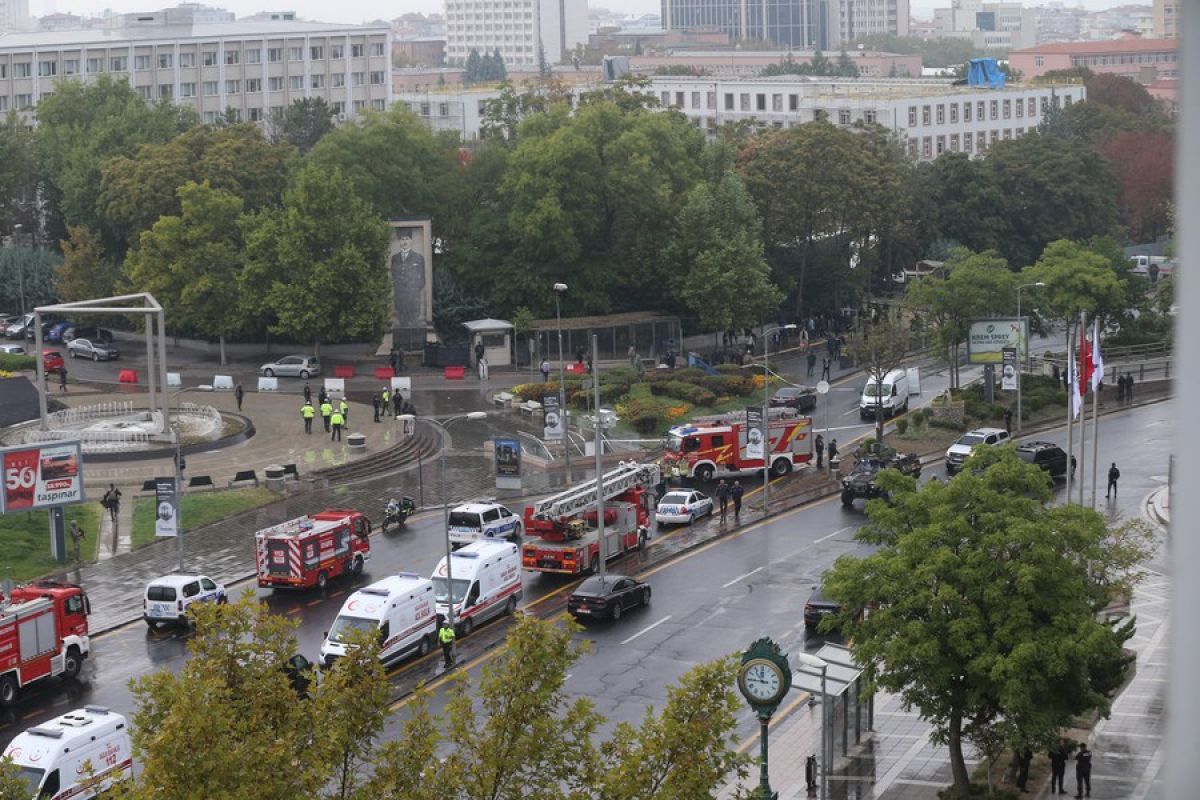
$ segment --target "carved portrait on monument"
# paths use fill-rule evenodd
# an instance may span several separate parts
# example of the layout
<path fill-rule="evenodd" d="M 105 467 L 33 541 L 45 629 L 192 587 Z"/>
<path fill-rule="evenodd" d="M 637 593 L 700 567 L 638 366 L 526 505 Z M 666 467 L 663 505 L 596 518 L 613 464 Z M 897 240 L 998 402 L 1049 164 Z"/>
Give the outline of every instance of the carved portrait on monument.
<path fill-rule="evenodd" d="M 423 346 L 432 322 L 432 263 L 430 224 L 429 219 L 390 220 L 392 232 L 389 266 L 392 289 L 392 345 L 404 350 L 418 349 Z"/>

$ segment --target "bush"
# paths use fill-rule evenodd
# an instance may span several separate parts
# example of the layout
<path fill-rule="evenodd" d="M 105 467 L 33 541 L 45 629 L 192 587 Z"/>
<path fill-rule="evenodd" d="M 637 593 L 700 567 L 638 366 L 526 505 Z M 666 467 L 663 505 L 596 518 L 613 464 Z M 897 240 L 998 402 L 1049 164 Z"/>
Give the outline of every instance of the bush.
<path fill-rule="evenodd" d="M 918 428 L 926 424 L 929 418 L 930 414 L 927 409 L 918 409 L 910 415 L 914 428 Z"/>
<path fill-rule="evenodd" d="M 907 432 L 909 423 L 907 418 L 902 417 L 895 421 L 896 430 L 898 434 L 903 435 Z"/>
<path fill-rule="evenodd" d="M 938 418 L 932 418 L 928 421 L 930 426 L 960 432 L 965 432 L 967 428 L 966 424 L 950 420 Z"/>
<path fill-rule="evenodd" d="M 697 406 L 711 406 L 716 400 L 716 394 L 702 386 L 682 381 L 658 381 L 650 385 L 651 393 L 656 396 L 663 396 L 675 398 Z"/>
<path fill-rule="evenodd" d="M 3 353 L 5 354 L 0 354 L 0 371 L 13 372 L 25 370 L 32 370 L 36 369 L 36 361 L 33 356 Z"/>

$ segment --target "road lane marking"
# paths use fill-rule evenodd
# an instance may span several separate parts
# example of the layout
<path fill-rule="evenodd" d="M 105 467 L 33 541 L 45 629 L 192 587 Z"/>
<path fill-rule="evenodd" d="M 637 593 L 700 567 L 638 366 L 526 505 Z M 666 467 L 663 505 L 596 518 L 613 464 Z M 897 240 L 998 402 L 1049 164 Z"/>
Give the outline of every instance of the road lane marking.
<path fill-rule="evenodd" d="M 849 531 L 854 530 L 853 526 L 848 526 L 837 530 L 829 534 L 814 541 L 813 544 L 817 544 L 822 543 L 842 533 Z"/>
<path fill-rule="evenodd" d="M 722 585 L 722 588 L 728 588 L 734 584 L 759 572 L 765 569 L 765 565 L 760 567 L 731 580 Z"/>
<path fill-rule="evenodd" d="M 671 619 L 671 614 L 644 628 L 640 631 L 620 642 L 621 645 L 625 645 L 633 641 L 648 632 Z"/>

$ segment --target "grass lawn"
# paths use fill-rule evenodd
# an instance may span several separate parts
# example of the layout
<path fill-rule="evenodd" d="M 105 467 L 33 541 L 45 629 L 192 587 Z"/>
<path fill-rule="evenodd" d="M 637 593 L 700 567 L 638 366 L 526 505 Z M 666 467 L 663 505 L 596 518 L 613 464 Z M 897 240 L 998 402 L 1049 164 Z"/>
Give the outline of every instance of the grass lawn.
<path fill-rule="evenodd" d="M 49 511 L 40 510 L 29 512 L 17 511 L 0 516 L 0 538 L 4 543 L 0 557 L 0 578 L 8 578 L 18 583 L 63 570 L 69 564 L 61 564 L 51 558 L 49 536 Z M 95 502 L 66 507 L 67 553 L 71 555 L 70 523 L 77 520 L 85 535 L 81 548 L 81 555 L 84 562 L 95 560 L 101 509 L 100 504 Z"/>
<path fill-rule="evenodd" d="M 185 530 L 194 529 L 244 511 L 259 507 L 279 499 L 279 495 L 265 488 L 244 488 L 183 495 L 181 514 Z M 137 548 L 155 540 L 154 524 L 157 507 L 155 497 L 139 497 L 134 502 L 133 516 L 132 547 Z"/>

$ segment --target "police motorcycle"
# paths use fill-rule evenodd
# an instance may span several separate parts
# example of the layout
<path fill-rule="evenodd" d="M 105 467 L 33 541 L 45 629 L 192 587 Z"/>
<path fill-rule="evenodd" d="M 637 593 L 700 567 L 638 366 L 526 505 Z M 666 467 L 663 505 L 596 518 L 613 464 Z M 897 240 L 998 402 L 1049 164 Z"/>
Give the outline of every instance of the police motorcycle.
<path fill-rule="evenodd" d="M 417 509 L 412 498 L 405 495 L 399 502 L 394 498 L 390 499 L 385 509 L 382 525 L 382 531 L 386 534 L 390 526 L 402 527 L 406 521 Z"/>

